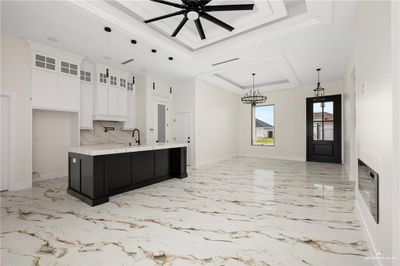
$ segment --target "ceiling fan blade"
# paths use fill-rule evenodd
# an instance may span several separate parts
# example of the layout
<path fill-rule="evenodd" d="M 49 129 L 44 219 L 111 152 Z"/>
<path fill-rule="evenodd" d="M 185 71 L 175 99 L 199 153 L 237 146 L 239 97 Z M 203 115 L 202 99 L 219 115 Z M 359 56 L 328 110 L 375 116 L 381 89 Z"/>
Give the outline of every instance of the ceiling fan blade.
<path fill-rule="evenodd" d="M 172 13 L 165 15 L 150 19 L 144 21 L 144 23 L 149 23 L 159 20 L 175 16 L 184 14 L 187 11 L 183 10 L 181 11 L 180 11 Z"/>
<path fill-rule="evenodd" d="M 206 13 L 201 13 L 200 16 L 205 19 L 225 29 L 229 31 L 235 30 L 233 29 L 235 28 L 218 19 L 213 16 L 210 15 Z"/>
<path fill-rule="evenodd" d="M 199 18 L 194 21 L 199 34 L 201 39 L 203 40 L 207 38 L 206 37 L 202 26 Z"/>
<path fill-rule="evenodd" d="M 149 0 L 151 1 L 167 5 L 172 6 L 178 8 L 185 8 L 185 6 L 183 5 L 171 2 L 162 0 Z"/>
<path fill-rule="evenodd" d="M 185 15 L 184 17 L 180 23 L 172 34 L 171 36 L 174 37 L 176 36 L 188 20 L 188 19 Z"/>
<path fill-rule="evenodd" d="M 237 5 L 216 5 L 208 6 L 208 5 L 204 7 L 205 11 L 209 12 L 218 11 L 230 11 L 249 10 L 253 10 L 254 6 L 254 4 L 239 4 Z"/>

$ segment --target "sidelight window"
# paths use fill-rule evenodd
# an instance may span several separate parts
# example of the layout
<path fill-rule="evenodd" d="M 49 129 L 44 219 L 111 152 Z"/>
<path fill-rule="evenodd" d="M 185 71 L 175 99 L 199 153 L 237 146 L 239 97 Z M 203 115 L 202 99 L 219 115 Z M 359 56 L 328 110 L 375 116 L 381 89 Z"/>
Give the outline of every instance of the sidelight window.
<path fill-rule="evenodd" d="M 333 102 L 317 102 L 313 104 L 313 139 L 317 140 L 334 141 L 334 119 L 333 106 Z"/>
<path fill-rule="evenodd" d="M 275 124 L 274 109 L 274 105 L 260 105 L 252 107 L 252 137 L 251 141 L 252 145 L 259 146 L 275 146 Z"/>

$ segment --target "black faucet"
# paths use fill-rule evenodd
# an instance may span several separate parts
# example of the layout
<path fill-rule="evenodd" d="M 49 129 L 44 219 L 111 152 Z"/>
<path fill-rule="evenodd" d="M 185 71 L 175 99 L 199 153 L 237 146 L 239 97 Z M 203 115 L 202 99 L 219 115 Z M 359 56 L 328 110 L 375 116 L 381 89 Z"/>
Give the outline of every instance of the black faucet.
<path fill-rule="evenodd" d="M 139 129 L 135 128 L 132 133 L 132 138 L 134 138 L 136 130 L 138 134 L 138 139 L 135 139 L 136 142 L 139 146 L 140 144 L 140 133 Z"/>

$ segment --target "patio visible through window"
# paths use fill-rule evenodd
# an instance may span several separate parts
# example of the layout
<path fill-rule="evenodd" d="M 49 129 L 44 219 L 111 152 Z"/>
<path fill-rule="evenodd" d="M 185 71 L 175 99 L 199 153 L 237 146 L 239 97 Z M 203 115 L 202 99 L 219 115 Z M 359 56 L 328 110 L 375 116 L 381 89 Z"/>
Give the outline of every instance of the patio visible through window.
<path fill-rule="evenodd" d="M 274 105 L 262 105 L 253 107 L 252 112 L 252 145 L 271 146 L 275 145 L 275 141 L 274 110 Z"/>

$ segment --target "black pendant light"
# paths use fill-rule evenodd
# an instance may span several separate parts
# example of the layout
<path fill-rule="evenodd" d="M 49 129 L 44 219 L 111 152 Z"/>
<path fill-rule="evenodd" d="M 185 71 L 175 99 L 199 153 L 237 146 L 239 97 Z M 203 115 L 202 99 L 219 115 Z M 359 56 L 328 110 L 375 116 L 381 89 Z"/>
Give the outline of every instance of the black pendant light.
<path fill-rule="evenodd" d="M 109 33 L 111 32 L 111 28 L 109 27 L 105 27 L 104 29 L 107 34 L 107 54 L 104 58 L 104 59 L 108 60 L 112 59 L 109 56 Z M 109 78 L 109 70 L 107 67 L 106 72 L 106 78 Z"/>
<path fill-rule="evenodd" d="M 323 97 L 325 94 L 325 90 L 322 86 L 321 88 L 320 81 L 320 74 L 321 68 L 320 68 L 316 69 L 316 70 L 318 74 L 318 80 L 317 87 L 318 88 L 314 89 L 315 97 Z"/>
<path fill-rule="evenodd" d="M 247 104 L 255 105 L 263 103 L 265 103 L 267 99 L 267 97 L 261 94 L 261 92 L 257 89 L 256 91 L 254 83 L 255 73 L 252 73 L 253 82 L 253 86 L 251 90 L 242 97 L 241 98 L 242 103 Z"/>

